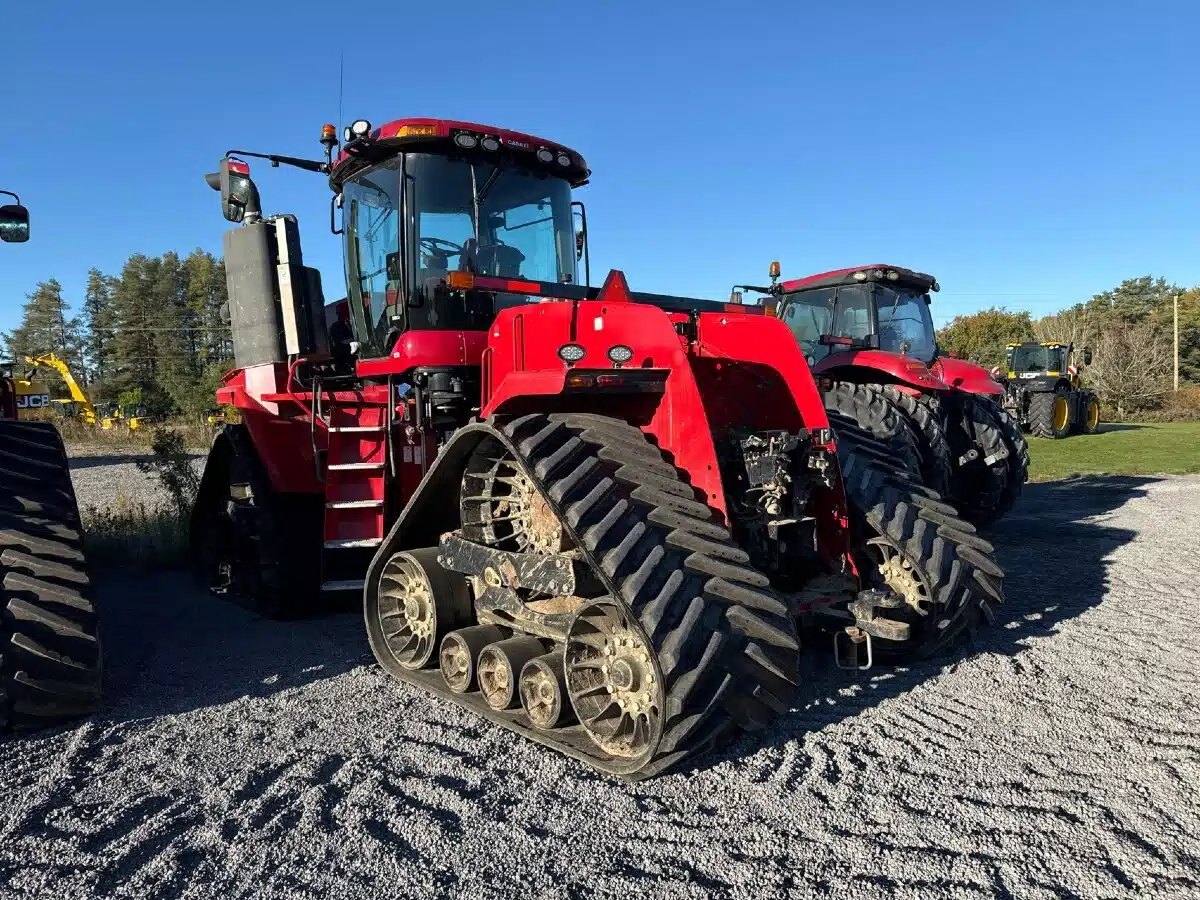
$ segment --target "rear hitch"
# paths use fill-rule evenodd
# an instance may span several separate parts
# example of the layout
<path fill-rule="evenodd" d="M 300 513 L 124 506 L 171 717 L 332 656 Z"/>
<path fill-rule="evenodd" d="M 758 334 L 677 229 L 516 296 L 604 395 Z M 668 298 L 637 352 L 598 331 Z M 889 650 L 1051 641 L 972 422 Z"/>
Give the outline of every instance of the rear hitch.
<path fill-rule="evenodd" d="M 855 626 L 847 626 L 842 630 L 834 633 L 834 649 L 835 661 L 838 667 L 845 670 L 857 670 L 864 671 L 870 669 L 873 665 L 873 652 L 871 635 Z M 865 646 L 865 663 L 859 661 L 864 654 L 860 649 Z M 844 652 L 843 645 L 847 648 Z"/>
<path fill-rule="evenodd" d="M 874 589 L 866 589 L 858 592 L 855 600 L 849 603 L 845 612 L 828 610 L 828 614 L 837 614 L 845 618 L 853 618 L 854 624 L 845 626 L 833 635 L 835 660 L 840 669 L 868 670 L 873 664 L 873 639 L 893 641 L 904 641 L 910 637 L 910 627 L 908 623 L 877 615 L 877 611 L 896 609 L 904 606 L 904 599 L 893 592 Z M 865 654 L 865 662 L 860 661 Z"/>

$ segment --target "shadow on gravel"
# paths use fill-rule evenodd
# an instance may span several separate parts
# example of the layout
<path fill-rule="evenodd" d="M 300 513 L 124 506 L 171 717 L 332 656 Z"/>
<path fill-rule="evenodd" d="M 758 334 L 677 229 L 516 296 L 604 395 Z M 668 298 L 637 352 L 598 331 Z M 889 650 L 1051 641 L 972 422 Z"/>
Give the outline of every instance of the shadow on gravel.
<path fill-rule="evenodd" d="M 186 574 L 178 571 L 143 572 L 128 569 L 103 575 L 98 580 L 105 662 L 105 710 L 88 720 L 102 727 L 127 720 L 178 714 L 235 701 L 243 697 L 260 698 L 335 676 L 372 660 L 360 614 L 337 612 L 294 621 L 269 620 L 197 588 Z"/>
<path fill-rule="evenodd" d="M 864 673 L 843 672 L 834 665 L 831 648 L 811 644 L 803 658 L 798 706 L 775 722 L 766 732 L 742 736 L 723 752 L 704 755 L 680 771 L 701 769 L 744 756 L 762 743 L 783 744 L 844 720 L 920 685 L 948 665 L 954 665 L 980 653 L 998 653 L 1019 657 L 1029 640 L 1050 635 L 1059 623 L 1074 618 L 1103 601 L 1108 589 L 1106 557 L 1136 536 L 1131 530 L 1104 525 L 1105 518 L 1128 501 L 1145 495 L 1148 486 L 1163 479 L 1155 477 L 1087 476 L 1027 485 L 1016 508 L 987 534 L 1005 571 L 1006 604 L 996 610 L 996 624 L 982 631 L 956 653 L 916 663 L 910 667 L 879 667 Z M 849 698 L 840 693 L 855 683 L 865 688 Z"/>

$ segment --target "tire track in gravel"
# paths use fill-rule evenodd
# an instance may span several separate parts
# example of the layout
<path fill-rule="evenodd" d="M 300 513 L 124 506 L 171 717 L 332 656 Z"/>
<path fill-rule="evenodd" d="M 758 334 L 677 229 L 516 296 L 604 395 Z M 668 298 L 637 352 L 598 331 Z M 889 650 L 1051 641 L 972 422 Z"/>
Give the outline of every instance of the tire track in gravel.
<path fill-rule="evenodd" d="M 110 608 L 109 661 L 125 691 L 93 722 L 0 744 L 0 896 L 405 896 L 672 897 L 876 896 L 880 897 L 1179 896 L 1200 892 L 1200 736 L 1189 674 L 1200 667 L 1200 649 L 1171 638 L 1200 625 L 1192 560 L 1200 550 L 1200 478 L 1030 486 L 1020 512 L 994 536 L 1008 571 L 1009 604 L 974 650 L 920 667 L 848 675 L 813 668 L 804 692 L 767 738 L 745 738 L 682 773 L 630 786 L 598 779 L 579 766 L 386 679 L 368 661 L 356 615 L 280 626 L 193 594 L 172 576 L 101 586 Z"/>

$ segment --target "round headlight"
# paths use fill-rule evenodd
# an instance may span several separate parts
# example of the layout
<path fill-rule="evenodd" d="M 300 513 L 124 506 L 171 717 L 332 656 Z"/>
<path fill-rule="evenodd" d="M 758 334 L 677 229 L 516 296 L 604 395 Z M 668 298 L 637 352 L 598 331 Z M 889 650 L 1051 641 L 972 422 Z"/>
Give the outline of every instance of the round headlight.
<path fill-rule="evenodd" d="M 365 136 L 371 132 L 371 123 L 367 120 L 355 120 L 350 127 L 352 134 L 356 137 L 360 138 Z"/>
<path fill-rule="evenodd" d="M 460 132 L 454 136 L 454 143 L 458 146 L 465 149 L 472 149 L 478 145 L 478 140 L 476 136 L 472 134 L 464 132 Z"/>
<path fill-rule="evenodd" d="M 607 350 L 607 355 L 610 361 L 617 365 L 623 364 L 629 361 L 633 358 L 633 349 L 625 345 L 615 345 Z"/>
<path fill-rule="evenodd" d="M 554 160 L 554 155 L 552 151 L 544 147 L 537 150 L 536 157 L 541 163 L 552 163 Z"/>
<path fill-rule="evenodd" d="M 560 359 L 569 364 L 575 363 L 583 359 L 585 355 L 585 348 L 581 345 L 569 343 L 561 346 L 556 353 Z"/>
<path fill-rule="evenodd" d="M 886 276 L 889 281 L 895 281 L 899 280 L 899 273 L 894 270 L 887 270 Z"/>
<path fill-rule="evenodd" d="M 557 161 L 560 166 L 565 167 L 570 166 L 571 162 L 569 155 L 564 152 L 559 152 L 557 156 Z"/>
<path fill-rule="evenodd" d="M 346 143 L 350 142 L 354 136 L 351 130 L 350 126 L 345 126 L 343 132 L 343 142 Z"/>
<path fill-rule="evenodd" d="M 853 278 L 857 281 L 862 282 L 866 281 L 867 277 L 865 272 L 860 271 L 853 274 Z"/>
<path fill-rule="evenodd" d="M 481 142 L 482 149 L 489 152 L 494 152 L 498 150 L 500 146 L 499 140 L 493 136 L 485 136 Z"/>

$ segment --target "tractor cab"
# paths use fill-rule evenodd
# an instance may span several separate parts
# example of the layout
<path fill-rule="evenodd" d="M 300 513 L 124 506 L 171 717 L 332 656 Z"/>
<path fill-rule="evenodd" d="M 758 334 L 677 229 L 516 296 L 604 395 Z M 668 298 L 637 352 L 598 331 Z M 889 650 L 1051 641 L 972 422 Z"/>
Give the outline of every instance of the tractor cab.
<path fill-rule="evenodd" d="M 330 172 L 330 182 L 341 206 L 351 329 L 368 356 L 386 356 L 399 334 L 412 330 L 486 330 L 499 309 L 528 300 L 519 282 L 575 284 L 584 237 L 575 230 L 571 189 L 585 182 L 589 172 L 579 154 L 540 138 L 475 124 L 422 119 L 397 121 L 373 130 L 364 121 L 351 126 L 344 149 Z M 475 276 L 513 281 L 512 290 L 474 290 Z M 356 126 L 364 135 L 354 139 Z"/>
<path fill-rule="evenodd" d="M 937 352 L 933 321 L 930 312 L 929 292 L 940 290 L 936 280 L 931 276 L 898 267 L 876 265 L 828 272 L 779 284 L 774 292 L 777 297 L 776 315 L 794 332 L 810 366 L 816 366 L 835 354 L 848 351 L 876 350 L 909 356 L 928 364 L 935 359 Z"/>
<path fill-rule="evenodd" d="M 350 348 L 360 375 L 373 376 L 440 361 L 445 332 L 475 332 L 482 338 L 500 308 L 525 302 L 548 284 L 576 286 L 586 244 L 586 221 L 582 203 L 572 200 L 571 190 L 587 182 L 589 171 L 580 154 L 542 138 L 485 125 L 437 119 L 403 119 L 376 128 L 363 119 L 347 127 L 335 160 L 333 128 L 327 125 L 322 142 L 328 150 L 327 162 L 231 151 L 207 181 L 221 192 L 226 219 L 248 225 L 227 242 L 226 253 L 250 275 L 245 289 L 256 309 L 232 302 L 230 314 L 244 317 L 233 325 L 239 365 Z M 263 219 L 258 193 L 242 156 L 259 157 L 327 174 L 332 191 L 331 225 L 344 246 L 346 297 L 321 311 L 319 275 L 302 264 L 297 222 L 290 215 Z M 290 267 L 281 293 L 282 324 L 267 306 L 270 292 L 256 280 L 280 282 L 272 267 Z M 278 333 L 296 332 L 284 348 L 270 346 Z M 239 334 L 257 345 L 239 354 Z M 403 349 L 397 349 L 400 336 L 412 336 Z"/>
<path fill-rule="evenodd" d="M 1032 342 L 1007 344 L 1006 351 L 1008 378 L 1024 380 L 1041 379 L 1065 379 L 1073 387 L 1079 387 L 1078 370 L 1070 363 L 1074 350 L 1073 344 L 1051 341 L 1038 343 Z M 1083 365 L 1090 365 L 1092 356 L 1090 349 L 1083 349 Z"/>

